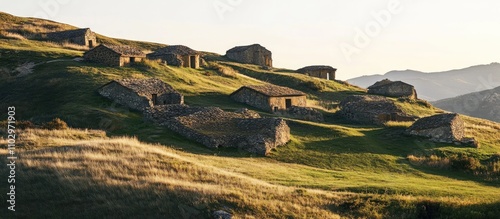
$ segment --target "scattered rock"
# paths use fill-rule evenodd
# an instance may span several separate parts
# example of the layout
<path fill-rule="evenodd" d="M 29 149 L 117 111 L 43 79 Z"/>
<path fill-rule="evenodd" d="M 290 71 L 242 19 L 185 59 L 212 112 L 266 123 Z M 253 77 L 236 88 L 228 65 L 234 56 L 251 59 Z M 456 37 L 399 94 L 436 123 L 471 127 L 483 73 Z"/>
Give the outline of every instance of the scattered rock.
<path fill-rule="evenodd" d="M 367 95 L 352 95 L 343 100 L 340 104 L 340 109 L 338 113 L 345 118 L 354 122 L 365 124 L 370 124 L 381 125 L 389 121 L 398 121 L 402 122 L 407 121 L 415 121 L 417 117 L 409 115 L 405 113 L 392 101 L 387 98 L 381 96 Z"/>

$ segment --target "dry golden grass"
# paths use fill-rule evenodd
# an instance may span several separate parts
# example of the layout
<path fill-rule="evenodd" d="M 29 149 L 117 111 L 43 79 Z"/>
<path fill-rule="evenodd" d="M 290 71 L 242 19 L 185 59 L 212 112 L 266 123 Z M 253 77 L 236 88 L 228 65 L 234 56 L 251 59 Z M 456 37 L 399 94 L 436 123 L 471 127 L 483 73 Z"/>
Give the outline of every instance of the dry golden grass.
<path fill-rule="evenodd" d="M 5 31 L 1 31 L 0 33 L 0 37 L 1 36 L 8 39 L 27 40 L 26 39 L 23 35 L 16 33 L 9 32 Z"/>
<path fill-rule="evenodd" d="M 336 194 L 312 190 L 298 190 L 294 188 L 274 185 L 239 174 L 231 172 L 201 163 L 195 159 L 163 146 L 140 143 L 136 138 L 106 138 L 104 132 L 98 131 L 68 129 L 64 130 L 36 130 L 32 129 L 21 132 L 19 141 L 26 145 L 30 145 L 29 149 L 21 149 L 23 175 L 28 178 L 47 177 L 69 186 L 71 190 L 91 190 L 95 184 L 106 187 L 113 192 L 122 192 L 120 187 L 130 187 L 124 198 L 140 200 L 149 193 L 164 194 L 176 193 L 182 191 L 184 195 L 193 194 L 201 199 L 198 204 L 210 209 L 212 203 L 227 202 L 233 207 L 238 208 L 233 212 L 237 218 L 244 218 L 251 215 L 256 218 L 278 218 L 287 215 L 298 217 L 338 218 L 339 216 L 328 210 L 328 206 L 340 198 Z M 119 204 L 120 200 L 109 200 L 105 205 L 112 207 Z M 69 202 L 80 197 L 67 196 L 62 202 Z M 26 187 L 23 191 L 34 191 L 45 188 Z M 162 208 L 161 203 L 157 203 L 157 208 Z M 5 154 L 3 149 L 0 153 Z"/>

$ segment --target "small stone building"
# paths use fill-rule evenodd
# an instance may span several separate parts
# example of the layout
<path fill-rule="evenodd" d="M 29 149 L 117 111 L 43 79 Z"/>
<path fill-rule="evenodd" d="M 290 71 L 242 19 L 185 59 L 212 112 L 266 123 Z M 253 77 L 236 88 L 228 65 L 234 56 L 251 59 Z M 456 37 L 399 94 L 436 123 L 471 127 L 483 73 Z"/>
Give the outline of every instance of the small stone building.
<path fill-rule="evenodd" d="M 226 57 L 233 60 L 241 63 L 252 64 L 263 66 L 271 68 L 272 66 L 272 53 L 264 47 L 258 44 L 252 44 L 254 45 L 242 46 L 238 46 L 231 49 L 226 52 Z"/>
<path fill-rule="evenodd" d="M 97 46 L 97 41 L 96 34 L 93 32 L 88 28 L 85 28 L 81 29 L 71 30 L 56 32 L 48 33 L 46 34 L 46 38 L 51 41 L 63 43 L 68 43 L 80 45 L 84 46 L 88 46 L 90 48 Z"/>
<path fill-rule="evenodd" d="M 386 96 L 391 97 L 401 97 L 413 99 L 417 99 L 417 94 L 415 89 L 412 85 L 405 83 L 401 81 L 396 81 L 394 82 L 387 79 L 384 79 L 384 80 L 377 82 L 373 85 L 369 87 L 368 88 L 368 93 L 373 94 Z"/>
<path fill-rule="evenodd" d="M 363 124 L 367 124 L 382 125 L 387 122 L 392 121 L 404 122 L 405 121 L 415 121 L 417 117 L 409 115 L 404 112 L 392 101 L 385 97 L 380 96 L 368 95 L 353 95 L 344 99 L 340 104 L 340 109 L 338 112 L 338 114 L 350 121 L 357 123 Z"/>
<path fill-rule="evenodd" d="M 306 94 L 300 91 L 295 90 L 287 87 L 283 87 L 269 84 L 267 85 L 249 85 L 241 87 L 230 95 L 232 99 L 238 102 L 244 103 L 257 108 L 270 112 L 275 112 L 288 109 L 294 106 L 302 107 L 306 107 Z"/>
<path fill-rule="evenodd" d="M 286 122 L 280 118 L 261 118 L 258 113 L 247 110 L 239 110 L 236 112 L 227 112 L 215 107 L 192 107 L 185 105 L 167 105 L 163 106 L 150 108 L 145 112 L 145 117 L 149 120 L 166 127 L 183 136 L 211 148 L 234 148 L 256 154 L 263 155 L 269 154 L 271 150 L 279 146 L 284 145 L 290 140 L 290 129 Z"/>
<path fill-rule="evenodd" d="M 123 66 L 137 62 L 141 62 L 146 56 L 142 51 L 136 48 L 128 46 L 124 46 L 108 45 L 102 44 L 88 51 L 84 55 L 85 60 L 99 63 L 111 66 Z"/>
<path fill-rule="evenodd" d="M 147 55 L 147 58 L 153 60 L 161 60 L 165 62 L 169 65 L 181 67 L 195 68 L 195 69 L 200 67 L 200 53 L 186 46 L 180 45 L 176 45 L 174 46 L 169 46 L 159 49 L 154 52 Z"/>
<path fill-rule="evenodd" d="M 169 85 L 158 79 L 152 78 L 150 79 L 128 79 L 114 80 L 104 85 L 98 89 L 99 94 L 114 101 L 119 104 L 123 105 L 135 110 L 142 111 L 149 107 L 172 104 L 183 104 L 184 100 L 183 95 L 178 92 Z"/>
<path fill-rule="evenodd" d="M 298 73 L 304 74 L 309 76 L 314 77 L 320 78 L 328 80 L 335 80 L 335 74 L 337 69 L 334 68 L 330 66 L 318 65 L 314 65 L 316 66 L 308 66 L 297 70 Z"/>
<path fill-rule="evenodd" d="M 406 132 L 410 135 L 424 137 L 429 138 L 433 141 L 446 143 L 463 142 L 465 135 L 465 124 L 458 114 L 440 114 L 433 116 L 422 118 L 416 121 L 413 125 L 408 128 Z"/>

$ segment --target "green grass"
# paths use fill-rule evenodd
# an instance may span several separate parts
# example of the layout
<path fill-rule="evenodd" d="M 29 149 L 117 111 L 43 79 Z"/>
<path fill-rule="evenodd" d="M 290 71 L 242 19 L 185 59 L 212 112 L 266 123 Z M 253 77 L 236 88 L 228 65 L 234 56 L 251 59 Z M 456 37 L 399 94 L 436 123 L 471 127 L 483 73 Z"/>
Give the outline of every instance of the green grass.
<path fill-rule="evenodd" d="M 130 111 L 98 95 L 97 88 L 112 79 L 132 77 L 158 77 L 171 85 L 185 95 L 186 104 L 198 106 L 216 106 L 228 110 L 245 107 L 255 109 L 232 101 L 227 95 L 243 85 L 270 83 L 287 86 L 307 92 L 312 106 L 318 107 L 337 103 L 350 94 L 366 94 L 364 90 L 333 81 L 320 80 L 293 73 L 287 70 L 267 71 L 256 66 L 225 62 L 221 58 L 217 63 L 231 68 L 239 73 L 230 77 L 211 69 L 194 69 L 166 66 L 152 62 L 122 68 L 108 67 L 91 63 L 70 61 L 47 63 L 36 66 L 34 73 L 23 77 L 10 77 L 0 81 L 0 109 L 11 105 L 16 106 L 18 119 L 44 123 L 58 116 L 73 127 L 101 129 L 106 131 L 108 136 L 136 136 L 140 141 L 159 144 L 183 152 L 182 157 L 198 160 L 206 165 L 283 186 L 318 189 L 328 192 L 348 192 L 363 195 L 362 200 L 370 199 L 369 206 L 360 207 L 356 204 L 349 204 L 347 208 L 357 206 L 357 212 L 367 211 L 373 213 L 405 209 L 417 209 L 416 200 L 434 200 L 442 206 L 441 214 L 445 217 L 452 215 L 463 215 L 487 217 L 490 212 L 481 210 L 498 206 L 500 192 L 498 180 L 487 180 L 482 176 L 455 170 L 446 170 L 413 165 L 407 160 L 407 155 L 421 155 L 442 154 L 449 156 L 462 153 L 485 160 L 500 151 L 500 125 L 475 118 L 463 117 L 467 124 L 467 135 L 476 137 L 481 143 L 480 149 L 462 147 L 446 144 L 436 144 L 423 139 L 405 136 L 401 133 L 409 124 L 389 124 L 383 127 L 352 125 L 337 116 L 334 109 L 325 114 L 327 122 L 322 124 L 297 120 L 286 120 L 291 128 L 292 142 L 279 148 L 268 157 L 257 157 L 247 153 L 231 149 L 211 150 L 182 137 L 164 128 L 147 123 L 138 112 Z M 0 40 L 0 63 L 11 69 L 27 61 L 42 62 L 58 59 L 80 57 L 82 52 L 56 47 L 49 43 L 25 40 Z M 399 102 L 394 100 L 402 108 L 412 115 L 426 116 L 438 113 L 438 109 L 418 103 Z M 325 87 L 320 91 L 311 89 L 307 82 L 321 82 Z M 78 197 L 89 191 L 71 188 L 70 189 Z M 42 182 L 47 181 L 49 174 L 29 180 Z M 407 207 L 402 197 L 411 197 Z M 69 192 L 62 189 L 55 192 L 60 195 Z M 411 210 L 413 217 L 418 215 L 417 210 Z M 83 203 L 74 208 L 90 205 Z M 395 207 L 393 201 L 402 202 Z M 124 191 L 135 189 L 126 187 Z M 274 115 L 259 112 L 266 116 Z M 100 196 L 101 203 L 106 200 Z"/>

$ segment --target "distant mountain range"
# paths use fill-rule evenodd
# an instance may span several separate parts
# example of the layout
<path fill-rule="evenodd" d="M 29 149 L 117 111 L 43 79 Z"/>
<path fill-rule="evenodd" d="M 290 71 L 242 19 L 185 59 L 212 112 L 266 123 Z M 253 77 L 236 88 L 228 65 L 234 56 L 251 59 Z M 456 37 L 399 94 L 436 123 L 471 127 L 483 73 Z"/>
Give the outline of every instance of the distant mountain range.
<path fill-rule="evenodd" d="M 411 70 L 397 71 L 392 71 L 382 75 L 375 75 L 358 77 L 348 80 L 349 83 L 366 88 L 378 81 L 388 78 L 393 81 L 402 81 L 413 85 L 416 89 L 419 98 L 430 101 L 434 101 L 453 97 L 494 88 L 500 86 L 500 63 L 492 63 L 488 65 L 479 65 L 461 69 L 442 72 L 425 73 L 423 72 Z"/>
<path fill-rule="evenodd" d="M 500 122 L 500 87 L 497 88 L 479 92 L 472 93 L 456 97 L 433 102 L 433 105 L 442 109 L 471 116 L 487 119 L 493 121 Z"/>

